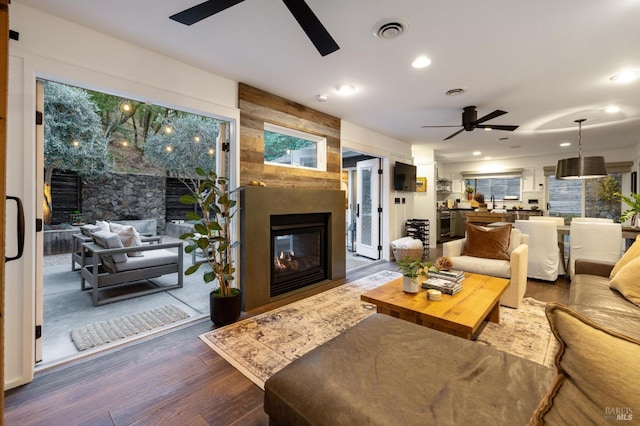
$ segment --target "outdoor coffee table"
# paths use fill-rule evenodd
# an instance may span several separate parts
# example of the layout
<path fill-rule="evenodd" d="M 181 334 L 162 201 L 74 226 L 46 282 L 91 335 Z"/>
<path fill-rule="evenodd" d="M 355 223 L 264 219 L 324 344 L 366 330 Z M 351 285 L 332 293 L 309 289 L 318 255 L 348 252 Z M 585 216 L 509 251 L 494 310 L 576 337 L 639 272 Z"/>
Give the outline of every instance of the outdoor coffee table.
<path fill-rule="evenodd" d="M 469 339 L 473 338 L 479 330 L 485 319 L 494 322 L 499 323 L 499 301 L 509 284 L 508 279 L 494 277 L 470 273 L 465 273 L 462 290 L 453 296 L 443 294 L 440 301 L 428 301 L 424 288 L 415 294 L 411 294 L 403 292 L 402 277 L 362 294 L 361 300 L 377 305 L 377 312 L 419 324 L 433 329 Z"/>

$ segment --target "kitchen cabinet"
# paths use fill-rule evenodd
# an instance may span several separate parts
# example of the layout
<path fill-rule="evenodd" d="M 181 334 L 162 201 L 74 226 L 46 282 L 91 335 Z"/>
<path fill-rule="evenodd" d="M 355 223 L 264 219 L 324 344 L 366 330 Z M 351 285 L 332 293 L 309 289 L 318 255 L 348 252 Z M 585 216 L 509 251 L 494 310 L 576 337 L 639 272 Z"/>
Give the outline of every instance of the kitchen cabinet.
<path fill-rule="evenodd" d="M 490 223 L 499 222 L 515 222 L 515 214 L 512 212 L 499 213 L 487 212 L 468 212 L 466 215 L 467 219 L 467 223 L 470 223 L 480 225 L 486 225 Z"/>
<path fill-rule="evenodd" d="M 466 231 L 466 220 L 467 210 L 453 210 L 451 229 L 451 237 L 465 237 Z"/>

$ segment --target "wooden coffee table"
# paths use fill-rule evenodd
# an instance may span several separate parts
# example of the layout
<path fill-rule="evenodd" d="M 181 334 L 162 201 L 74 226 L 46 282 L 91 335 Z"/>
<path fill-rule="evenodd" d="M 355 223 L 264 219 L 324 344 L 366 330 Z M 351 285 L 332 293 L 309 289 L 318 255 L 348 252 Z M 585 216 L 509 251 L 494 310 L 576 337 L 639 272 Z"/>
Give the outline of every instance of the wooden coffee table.
<path fill-rule="evenodd" d="M 462 283 L 463 289 L 453 296 L 442 294 L 441 301 L 429 301 L 426 296 L 426 290 L 422 290 L 415 294 L 405 293 L 402 289 L 402 277 L 362 294 L 361 300 L 377 305 L 377 312 L 395 317 L 454 335 L 470 339 L 478 332 L 485 319 L 494 322 L 499 322 L 499 301 L 509 284 L 508 279 L 494 277 L 470 273 L 465 273 L 465 279 Z"/>

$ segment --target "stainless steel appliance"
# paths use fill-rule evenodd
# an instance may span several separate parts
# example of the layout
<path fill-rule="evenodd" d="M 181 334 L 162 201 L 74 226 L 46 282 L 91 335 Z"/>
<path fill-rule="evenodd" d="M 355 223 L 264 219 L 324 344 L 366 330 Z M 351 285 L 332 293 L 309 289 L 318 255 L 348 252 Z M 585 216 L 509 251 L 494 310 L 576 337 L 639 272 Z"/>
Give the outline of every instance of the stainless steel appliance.
<path fill-rule="evenodd" d="M 438 242 L 449 239 L 450 235 L 451 227 L 451 211 L 447 209 L 438 209 L 437 214 L 437 234 Z"/>

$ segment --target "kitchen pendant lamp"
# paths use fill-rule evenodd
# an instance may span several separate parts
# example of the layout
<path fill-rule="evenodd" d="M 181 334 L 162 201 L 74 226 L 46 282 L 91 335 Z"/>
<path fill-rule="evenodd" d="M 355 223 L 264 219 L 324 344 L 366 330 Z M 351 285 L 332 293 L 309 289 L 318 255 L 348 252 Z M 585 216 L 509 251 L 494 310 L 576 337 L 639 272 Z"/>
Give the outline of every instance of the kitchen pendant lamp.
<path fill-rule="evenodd" d="M 572 158 L 562 159 L 558 161 L 556 169 L 556 179 L 579 179 L 598 178 L 607 176 L 607 174 L 604 157 L 600 156 L 583 157 L 581 153 L 581 130 L 582 122 L 587 121 L 584 119 L 575 120 L 579 126 L 579 156 Z"/>

